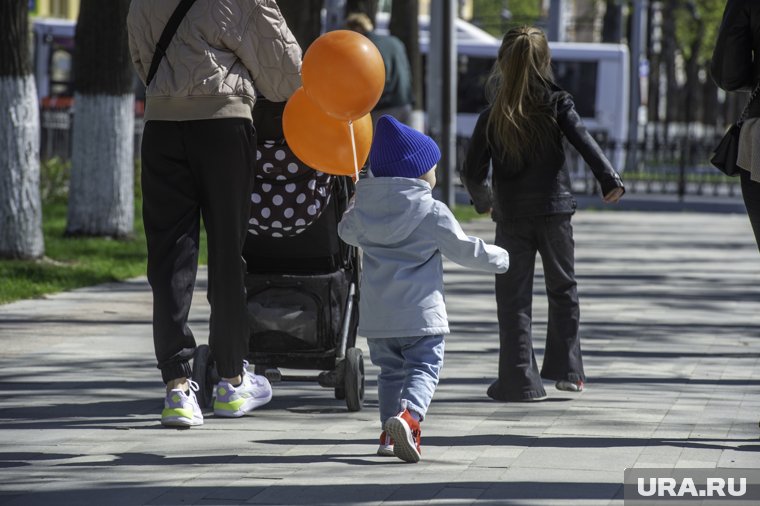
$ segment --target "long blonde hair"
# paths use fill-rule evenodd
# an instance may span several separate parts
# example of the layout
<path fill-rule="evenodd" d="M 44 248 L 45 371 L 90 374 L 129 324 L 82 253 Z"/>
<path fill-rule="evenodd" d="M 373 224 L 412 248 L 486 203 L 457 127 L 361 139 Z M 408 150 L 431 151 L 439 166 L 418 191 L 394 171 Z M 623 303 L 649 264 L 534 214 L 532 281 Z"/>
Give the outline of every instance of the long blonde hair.
<path fill-rule="evenodd" d="M 509 30 L 504 37 L 494 66 L 486 86 L 487 96 L 492 107 L 488 119 L 489 141 L 497 145 L 491 147 L 503 157 L 521 160 L 531 150 L 539 149 L 552 141 L 556 135 L 556 122 L 548 100 L 548 93 L 553 80 L 550 51 L 546 37 L 539 28 L 525 26 Z"/>

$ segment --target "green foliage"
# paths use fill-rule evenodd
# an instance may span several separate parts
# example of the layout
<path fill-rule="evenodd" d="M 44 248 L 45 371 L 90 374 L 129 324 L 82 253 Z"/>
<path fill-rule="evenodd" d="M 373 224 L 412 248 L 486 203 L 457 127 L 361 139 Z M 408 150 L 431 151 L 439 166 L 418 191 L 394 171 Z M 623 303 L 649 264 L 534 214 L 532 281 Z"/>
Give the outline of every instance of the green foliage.
<path fill-rule="evenodd" d="M 725 5 L 725 0 L 689 0 L 676 3 L 676 40 L 679 49 L 687 60 L 691 58 L 691 50 L 693 42 L 701 42 L 697 57 L 698 65 L 703 66 L 708 64 L 711 58 L 722 16 Z M 700 41 L 695 40 L 699 36 L 698 23 L 704 23 L 704 35 Z"/>
<path fill-rule="evenodd" d="M 502 0 L 473 0 L 473 22 L 489 33 L 500 39 L 505 32 L 511 27 L 525 25 L 534 25 L 541 17 L 541 0 L 508 0 L 507 5 L 512 17 L 508 20 L 502 19 L 501 15 L 505 2 Z"/>
<path fill-rule="evenodd" d="M 512 14 L 511 25 L 529 25 L 534 24 L 541 18 L 542 10 L 541 1 L 531 0 L 509 0 L 508 7 Z"/>
<path fill-rule="evenodd" d="M 63 238 L 66 222 L 66 203 L 58 201 L 43 205 L 43 231 L 47 256 L 41 260 L 0 260 L 0 304 L 19 299 L 32 298 L 65 290 L 107 282 L 121 280 L 144 274 L 146 267 L 146 248 L 140 213 L 136 213 L 136 229 L 133 238 L 126 240 L 118 240 L 99 238 Z"/>
<path fill-rule="evenodd" d="M 725 5 L 725 0 L 671 0 L 675 8 L 676 36 L 678 46 L 685 58 L 689 59 L 692 45 L 698 35 L 698 23 L 704 23 L 704 35 L 701 40 L 700 52 L 698 56 L 699 65 L 704 65 L 710 60 Z M 508 29 L 515 26 L 536 24 L 542 17 L 542 1 L 536 0 L 473 0 L 473 22 L 486 31 L 499 38 Z M 505 4 L 513 17 L 507 22 L 501 18 L 501 13 L 504 8 Z M 631 5 L 629 1 L 620 0 L 625 4 Z"/>
<path fill-rule="evenodd" d="M 64 161 L 57 157 L 42 161 L 40 167 L 40 195 L 43 202 L 63 202 L 67 199 L 70 177 L 71 165 L 70 161 Z"/>
<path fill-rule="evenodd" d="M 469 205 L 457 205 L 452 207 L 452 212 L 456 218 L 460 223 L 464 223 L 472 221 L 478 219 L 490 219 L 489 214 L 478 214 L 475 210 L 473 206 Z"/>
<path fill-rule="evenodd" d="M 40 167 L 40 193 L 43 203 L 62 203 L 67 200 L 71 173 L 71 160 L 64 161 L 58 157 L 42 161 Z M 135 199 L 142 199 L 141 184 L 141 164 L 140 160 L 135 160 L 134 183 Z"/>
<path fill-rule="evenodd" d="M 625 171 L 624 176 L 625 181 L 664 182 L 678 183 L 681 177 L 676 168 L 675 170 L 658 172 L 652 171 Z M 716 184 L 739 185 L 739 178 L 734 178 L 726 176 L 714 169 L 711 173 L 696 173 L 687 171 L 684 178 L 687 183 L 704 184 L 712 185 Z"/>
<path fill-rule="evenodd" d="M 16 300 L 40 297 L 46 294 L 108 282 L 124 280 L 145 274 L 147 251 L 141 212 L 140 164 L 136 162 L 135 193 L 135 229 L 130 238 L 122 240 L 101 238 L 65 237 L 70 163 L 54 158 L 41 164 L 41 190 L 43 201 L 43 229 L 46 257 L 40 260 L 0 260 L 0 304 Z M 201 231 L 200 264 L 207 264 L 206 237 Z"/>

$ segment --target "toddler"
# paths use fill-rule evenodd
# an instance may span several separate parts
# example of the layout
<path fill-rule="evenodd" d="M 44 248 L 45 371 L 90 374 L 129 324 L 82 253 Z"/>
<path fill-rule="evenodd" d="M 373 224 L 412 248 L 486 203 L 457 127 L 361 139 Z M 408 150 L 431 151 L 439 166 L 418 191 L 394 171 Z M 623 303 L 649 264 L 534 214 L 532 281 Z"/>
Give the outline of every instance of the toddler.
<path fill-rule="evenodd" d="M 339 225 L 339 235 L 345 242 L 363 249 L 363 264 L 358 333 L 367 338 L 372 363 L 379 367 L 378 396 L 382 429 L 378 455 L 395 456 L 407 462 L 420 461 L 421 422 L 425 417 L 436 387 L 443 362 L 444 336 L 449 330 L 444 300 L 442 255 L 464 266 L 496 273 L 506 273 L 510 258 L 505 250 L 466 235 L 447 206 L 433 198 L 432 190 L 436 183 L 435 169 L 441 155 L 434 140 L 386 115 L 378 121 L 369 159 L 372 177 L 358 181 L 355 193 Z"/>

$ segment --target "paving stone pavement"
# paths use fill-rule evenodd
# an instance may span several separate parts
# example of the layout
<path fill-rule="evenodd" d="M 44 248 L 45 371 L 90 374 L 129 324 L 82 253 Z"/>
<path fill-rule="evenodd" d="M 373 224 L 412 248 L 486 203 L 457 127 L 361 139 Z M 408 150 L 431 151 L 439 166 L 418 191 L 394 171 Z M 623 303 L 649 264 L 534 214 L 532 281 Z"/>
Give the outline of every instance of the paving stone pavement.
<path fill-rule="evenodd" d="M 146 279 L 98 286 L 0 306 L 0 505 L 200 505 L 267 504 L 623 505 L 623 469 L 630 467 L 703 468 L 760 468 L 760 258 L 745 215 L 581 211 L 574 217 L 584 357 L 588 379 L 587 390 L 579 394 L 560 392 L 546 384 L 550 399 L 539 404 L 495 403 L 484 392 L 496 372 L 498 343 L 492 275 L 471 272 L 447 261 L 445 279 L 451 328 L 441 382 L 423 429 L 423 461 L 416 465 L 374 455 L 379 428 L 373 367 L 366 356 L 367 392 L 364 411 L 350 414 L 329 390 L 312 383 L 277 383 L 273 401 L 244 419 L 217 419 L 208 413 L 204 426 L 182 431 L 159 426 L 163 387 L 154 363 L 150 326 L 151 302 Z M 541 361 L 547 314 L 539 261 L 534 304 L 535 344 Z M 205 271 L 201 273 L 190 322 L 200 343 L 206 339 Z M 484 220 L 464 225 L 468 232 L 491 240 L 494 224 Z"/>

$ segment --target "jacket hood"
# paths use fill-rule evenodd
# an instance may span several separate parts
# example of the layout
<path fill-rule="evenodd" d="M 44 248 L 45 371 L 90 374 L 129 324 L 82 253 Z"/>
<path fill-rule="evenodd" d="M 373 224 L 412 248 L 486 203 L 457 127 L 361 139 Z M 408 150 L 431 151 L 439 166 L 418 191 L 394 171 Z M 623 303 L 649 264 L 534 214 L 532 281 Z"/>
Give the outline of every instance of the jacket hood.
<path fill-rule="evenodd" d="M 398 177 L 365 178 L 358 182 L 356 187 L 355 208 L 358 220 L 366 225 L 361 234 L 368 240 L 376 244 L 395 244 L 407 238 L 420 224 L 433 207 L 435 203 L 430 185 L 424 180 Z"/>

